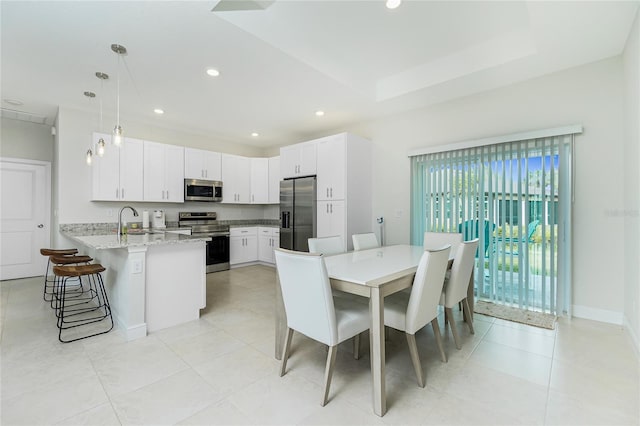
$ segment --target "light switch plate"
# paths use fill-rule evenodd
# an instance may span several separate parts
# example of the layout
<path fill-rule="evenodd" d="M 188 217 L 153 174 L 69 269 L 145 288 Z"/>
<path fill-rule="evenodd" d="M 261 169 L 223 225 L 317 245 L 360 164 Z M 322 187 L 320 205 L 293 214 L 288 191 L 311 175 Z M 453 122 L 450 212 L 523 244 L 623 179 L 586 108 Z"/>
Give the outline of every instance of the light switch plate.
<path fill-rule="evenodd" d="M 142 273 L 142 261 L 140 260 L 133 260 L 132 263 L 132 273 L 134 274 L 138 274 Z"/>

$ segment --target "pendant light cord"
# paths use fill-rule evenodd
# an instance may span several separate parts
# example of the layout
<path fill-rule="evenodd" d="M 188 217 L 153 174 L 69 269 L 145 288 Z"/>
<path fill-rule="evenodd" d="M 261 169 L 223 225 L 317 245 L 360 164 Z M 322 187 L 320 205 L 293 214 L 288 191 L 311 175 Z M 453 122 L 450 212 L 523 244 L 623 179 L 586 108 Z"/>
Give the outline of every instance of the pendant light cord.
<path fill-rule="evenodd" d="M 120 60 L 120 55 L 121 54 L 117 53 L 117 120 L 116 125 L 118 126 L 120 125 L 119 116 L 120 92 L 119 69 L 120 65 L 119 66 Z"/>

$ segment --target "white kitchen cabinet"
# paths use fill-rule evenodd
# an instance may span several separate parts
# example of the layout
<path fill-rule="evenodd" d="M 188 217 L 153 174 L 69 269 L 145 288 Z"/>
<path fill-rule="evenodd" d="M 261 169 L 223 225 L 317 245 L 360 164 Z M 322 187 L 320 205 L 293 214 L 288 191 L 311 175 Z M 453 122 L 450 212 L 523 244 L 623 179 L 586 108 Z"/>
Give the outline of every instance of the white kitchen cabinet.
<path fill-rule="evenodd" d="M 315 175 L 316 173 L 316 141 L 310 141 L 280 148 L 281 176 L 283 178 L 297 177 Z"/>
<path fill-rule="evenodd" d="M 317 155 L 317 237 L 340 235 L 343 239 L 346 250 L 352 250 L 352 243 L 351 234 L 373 232 L 372 201 L 372 147 L 369 141 L 352 134 L 343 133 L 316 140 Z"/>
<path fill-rule="evenodd" d="M 184 202 L 184 148 L 179 146 L 164 144 L 148 141 L 144 141 L 144 201 L 167 202 Z"/>
<path fill-rule="evenodd" d="M 269 171 L 268 178 L 269 182 L 268 185 L 268 204 L 280 204 L 280 182 L 281 178 L 280 163 L 280 156 L 268 158 L 268 167 Z"/>
<path fill-rule="evenodd" d="M 230 228 L 230 264 L 233 265 L 244 263 L 257 261 L 258 257 L 258 244 L 257 227 L 245 227 L 241 228 Z"/>
<path fill-rule="evenodd" d="M 269 227 L 258 227 L 258 260 L 267 263 L 275 264 L 275 260 L 274 249 L 279 247 L 279 236 L 280 232 L 279 228 Z"/>
<path fill-rule="evenodd" d="M 185 172 L 185 178 L 190 179 L 199 179 L 221 181 L 221 154 L 217 152 L 191 148 L 185 148 L 185 152 L 184 156 L 185 162 L 184 166 Z"/>
<path fill-rule="evenodd" d="M 104 157 L 94 156 L 92 183 L 92 200 L 101 201 L 141 201 L 143 197 L 143 141 L 125 137 L 121 147 L 116 147 L 111 144 L 111 135 L 105 134 L 93 133 L 94 147 L 102 136 L 106 143 Z"/>
<path fill-rule="evenodd" d="M 351 239 L 351 235 L 346 235 L 346 217 L 345 200 L 336 200 L 332 201 L 317 201 L 317 219 L 316 230 L 318 238 L 340 235 L 343 239 L 345 245 L 344 249 L 346 252 L 348 245 L 346 241 L 347 236 Z"/>
<path fill-rule="evenodd" d="M 250 204 L 251 173 L 251 163 L 250 158 L 227 154 L 222 154 L 222 171 L 223 193 L 223 199 L 222 203 L 233 204 Z"/>
<path fill-rule="evenodd" d="M 269 200 L 269 158 L 250 158 L 251 168 L 251 198 L 250 202 L 253 204 L 266 204 Z"/>
<path fill-rule="evenodd" d="M 319 200 L 339 200 L 345 198 L 346 158 L 347 154 L 346 144 L 347 140 L 345 134 L 341 134 L 320 139 L 317 143 L 317 196 Z"/>

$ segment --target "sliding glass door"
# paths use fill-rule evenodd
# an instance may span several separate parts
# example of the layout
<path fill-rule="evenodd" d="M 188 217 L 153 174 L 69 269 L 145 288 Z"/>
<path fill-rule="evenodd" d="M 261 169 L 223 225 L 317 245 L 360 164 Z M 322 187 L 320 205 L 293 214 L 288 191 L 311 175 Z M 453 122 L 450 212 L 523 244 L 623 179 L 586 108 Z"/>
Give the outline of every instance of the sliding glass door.
<path fill-rule="evenodd" d="M 475 289 L 477 297 L 503 304 L 553 313 L 568 312 L 570 273 L 570 260 L 571 176 L 571 153 L 572 135 L 518 141 L 411 157 L 412 165 L 412 244 L 422 244 L 424 231 L 462 232 L 465 240 L 479 238 L 479 248 L 476 258 Z"/>

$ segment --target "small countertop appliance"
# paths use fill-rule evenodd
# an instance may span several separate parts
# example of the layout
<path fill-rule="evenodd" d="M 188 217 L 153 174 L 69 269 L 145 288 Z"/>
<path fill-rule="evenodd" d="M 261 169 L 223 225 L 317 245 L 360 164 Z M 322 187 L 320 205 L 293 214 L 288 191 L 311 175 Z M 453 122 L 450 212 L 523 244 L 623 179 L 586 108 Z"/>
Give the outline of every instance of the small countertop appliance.
<path fill-rule="evenodd" d="M 152 228 L 158 229 L 165 228 L 166 228 L 165 218 L 165 214 L 163 210 L 154 210 L 153 214 L 152 215 Z"/>

